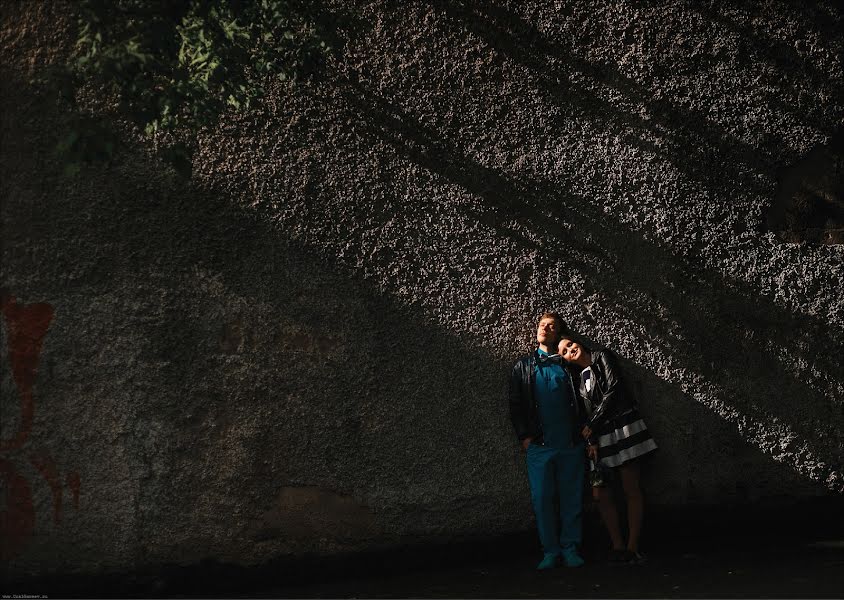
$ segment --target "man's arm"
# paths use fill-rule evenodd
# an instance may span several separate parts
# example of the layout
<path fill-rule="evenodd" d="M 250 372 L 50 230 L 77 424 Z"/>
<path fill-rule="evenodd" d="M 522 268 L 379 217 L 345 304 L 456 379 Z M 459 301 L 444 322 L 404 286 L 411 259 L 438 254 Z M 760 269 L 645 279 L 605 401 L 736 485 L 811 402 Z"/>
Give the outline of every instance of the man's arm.
<path fill-rule="evenodd" d="M 517 361 L 511 371 L 509 379 L 509 389 L 508 393 L 509 399 L 510 418 L 517 436 L 521 443 L 523 449 L 527 449 L 529 444 L 532 439 L 529 434 L 527 418 L 523 396 L 523 374 L 521 366 L 521 361 Z"/>

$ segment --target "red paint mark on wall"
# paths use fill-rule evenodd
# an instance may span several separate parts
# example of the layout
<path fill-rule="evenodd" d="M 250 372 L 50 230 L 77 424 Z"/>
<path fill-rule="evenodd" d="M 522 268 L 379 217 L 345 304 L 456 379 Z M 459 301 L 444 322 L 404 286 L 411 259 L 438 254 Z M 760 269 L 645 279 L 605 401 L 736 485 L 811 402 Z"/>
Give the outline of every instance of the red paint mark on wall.
<path fill-rule="evenodd" d="M 15 556 L 21 552 L 32 533 L 35 522 L 35 514 L 31 492 L 27 480 L 16 471 L 10 462 L 0 458 L 0 477 L 5 488 L 5 507 L 0 513 L 0 533 L 2 537 L 0 544 L 0 559 L 7 560 Z"/>
<path fill-rule="evenodd" d="M 0 451 L 6 451 L 22 447 L 29 435 L 33 424 L 34 408 L 33 389 L 35 381 L 38 363 L 42 349 L 43 341 L 53 317 L 53 309 L 49 304 L 41 303 L 26 305 L 17 304 L 14 296 L 0 294 L 0 310 L 5 318 L 10 367 L 18 389 L 20 401 L 20 421 L 17 433 L 9 440 L 0 440 Z"/>
<path fill-rule="evenodd" d="M 35 410 L 33 390 L 44 340 L 53 318 L 53 307 L 45 303 L 22 305 L 17 303 L 15 297 L 0 291 L 0 308 L 6 328 L 9 364 L 18 392 L 20 403 L 20 417 L 17 430 L 9 439 L 0 440 L 0 452 L 8 452 L 20 449 L 25 445 L 32 430 Z M 34 529 L 36 516 L 31 489 L 28 480 L 18 472 L 11 461 L 0 457 L 0 478 L 5 489 L 5 505 L 0 512 L 0 560 L 8 560 L 20 554 L 24 549 Z M 53 522 L 59 524 L 62 517 L 62 486 L 58 470 L 52 457 L 43 451 L 36 451 L 29 454 L 29 460 L 50 486 L 53 502 Z M 73 495 L 74 509 L 79 507 L 80 478 L 78 474 L 70 473 L 67 477 L 67 483 Z"/>

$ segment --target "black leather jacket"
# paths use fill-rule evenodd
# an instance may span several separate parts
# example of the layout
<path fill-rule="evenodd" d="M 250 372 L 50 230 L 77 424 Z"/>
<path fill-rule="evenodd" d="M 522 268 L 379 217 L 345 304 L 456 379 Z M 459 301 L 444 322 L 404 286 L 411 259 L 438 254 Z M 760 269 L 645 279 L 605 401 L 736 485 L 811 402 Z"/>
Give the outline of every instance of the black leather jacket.
<path fill-rule="evenodd" d="M 517 436 L 520 441 L 528 437 L 533 438 L 534 443 L 544 445 L 543 428 L 539 413 L 537 401 L 533 393 L 535 370 L 537 360 L 536 351 L 519 359 L 514 365 L 509 378 L 509 404 L 511 420 Z M 572 430 L 572 446 L 582 441 L 581 431 L 585 420 L 585 410 L 580 396 L 575 390 L 571 373 L 567 373 L 571 388 L 570 401 L 570 409 L 574 426 Z"/>
<path fill-rule="evenodd" d="M 582 400 L 591 404 L 593 411 L 587 422 L 593 432 L 601 432 L 614 419 L 632 408 L 636 408 L 636 400 L 634 395 L 623 385 L 620 371 L 616 358 L 607 350 L 596 350 L 591 353 L 592 361 L 591 365 L 594 381 L 590 392 L 587 392 L 581 377 L 577 376 L 579 383 L 579 394 Z M 575 367 L 579 375 L 580 370 Z"/>

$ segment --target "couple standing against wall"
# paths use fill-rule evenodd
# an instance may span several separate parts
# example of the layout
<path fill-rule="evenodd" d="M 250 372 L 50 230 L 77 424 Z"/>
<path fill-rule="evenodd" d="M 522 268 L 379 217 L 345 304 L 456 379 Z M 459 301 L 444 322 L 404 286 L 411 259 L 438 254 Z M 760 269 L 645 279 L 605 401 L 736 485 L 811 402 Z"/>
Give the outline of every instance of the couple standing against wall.
<path fill-rule="evenodd" d="M 575 340 L 557 313 L 549 312 L 540 316 L 536 337 L 539 348 L 515 362 L 510 378 L 509 399 L 511 420 L 526 456 L 531 497 L 544 555 L 537 568 L 541 570 L 553 568 L 563 563 L 572 568 L 585 563 L 577 551 L 582 535 L 582 498 L 587 454 L 599 469 L 617 473 L 621 479 L 626 499 L 629 530 L 626 544 L 621 534 L 618 513 L 609 488 L 600 484 L 593 487 L 593 493 L 612 542 L 610 562 L 639 564 L 644 560 L 638 549 L 642 518 L 643 500 L 639 482 L 639 458 L 657 448 L 638 412 L 634 397 L 623 387 L 618 367 L 612 355 L 605 351 L 593 351 Z"/>

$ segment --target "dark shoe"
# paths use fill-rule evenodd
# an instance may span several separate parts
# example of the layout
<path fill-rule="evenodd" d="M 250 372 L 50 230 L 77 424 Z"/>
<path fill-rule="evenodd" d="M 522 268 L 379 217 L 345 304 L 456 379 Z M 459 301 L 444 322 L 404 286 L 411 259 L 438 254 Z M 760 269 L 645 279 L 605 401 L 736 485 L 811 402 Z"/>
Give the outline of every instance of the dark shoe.
<path fill-rule="evenodd" d="M 644 565 L 647 561 L 646 557 L 640 552 L 627 550 L 625 552 L 626 564 L 631 565 Z"/>
<path fill-rule="evenodd" d="M 623 549 L 613 549 L 609 551 L 608 559 L 608 563 L 612 565 L 618 565 L 627 564 L 628 559 L 627 555 L 628 551 Z"/>
<path fill-rule="evenodd" d="M 545 570 L 549 570 L 557 567 L 560 563 L 560 556 L 557 554 L 545 554 L 541 562 L 537 565 L 536 569 L 540 571 Z"/>
<path fill-rule="evenodd" d="M 579 567 L 583 565 L 584 561 L 575 548 L 565 548 L 562 552 L 562 556 L 565 563 L 567 567 Z"/>

